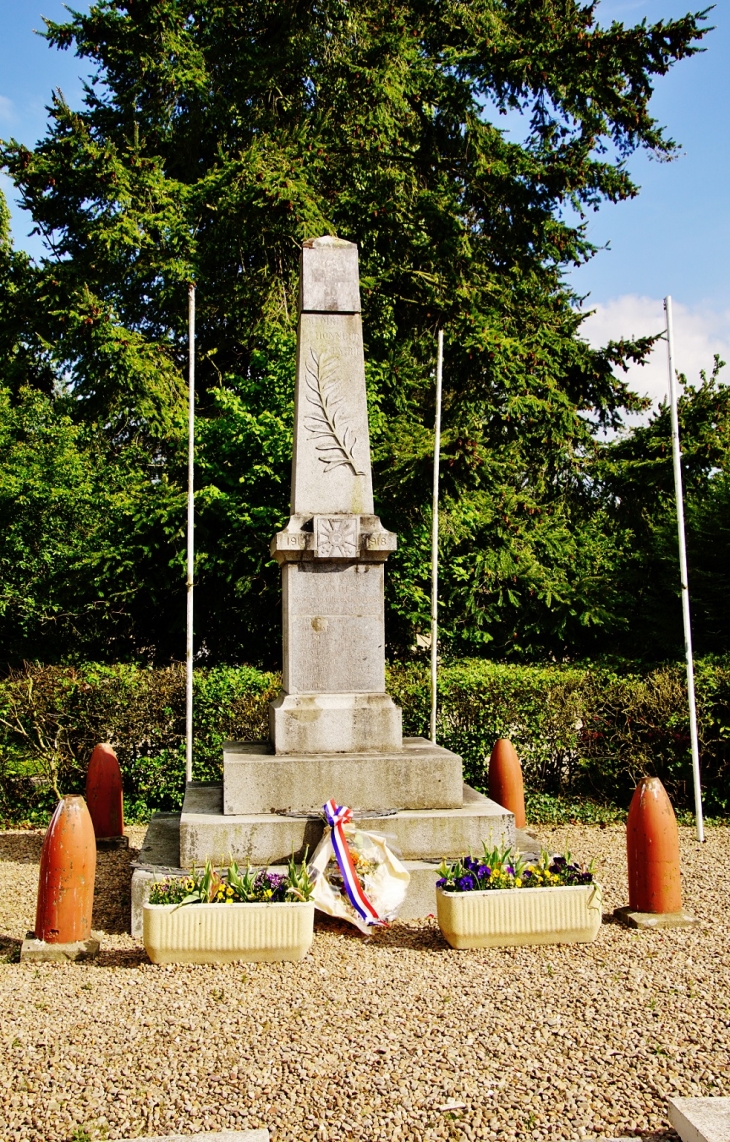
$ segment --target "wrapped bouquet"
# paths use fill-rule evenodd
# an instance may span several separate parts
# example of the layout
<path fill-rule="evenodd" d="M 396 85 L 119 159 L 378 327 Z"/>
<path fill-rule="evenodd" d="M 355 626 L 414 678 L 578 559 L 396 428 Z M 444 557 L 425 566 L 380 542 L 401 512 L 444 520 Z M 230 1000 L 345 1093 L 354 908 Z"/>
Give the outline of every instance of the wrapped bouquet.
<path fill-rule="evenodd" d="M 316 907 L 327 914 L 346 920 L 365 932 L 371 927 L 394 919 L 405 898 L 410 878 L 408 871 L 388 846 L 384 837 L 364 830 L 352 823 L 352 810 L 331 800 L 324 806 L 327 828 L 311 860 L 309 871 L 313 884 L 313 897 Z"/>

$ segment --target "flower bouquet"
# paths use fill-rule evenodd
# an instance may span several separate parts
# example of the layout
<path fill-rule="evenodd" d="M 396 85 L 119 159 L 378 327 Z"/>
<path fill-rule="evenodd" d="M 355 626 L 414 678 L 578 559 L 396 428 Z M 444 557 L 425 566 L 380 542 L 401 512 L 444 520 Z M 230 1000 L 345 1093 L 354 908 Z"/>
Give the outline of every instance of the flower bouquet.
<path fill-rule="evenodd" d="M 353 924 L 364 933 L 393 919 L 405 898 L 410 878 L 408 871 L 393 853 L 382 836 L 364 831 L 352 822 L 352 811 L 346 806 L 341 806 L 330 800 L 323 808 L 327 827 L 313 856 L 310 867 L 315 905 L 319 910 Z"/>
<path fill-rule="evenodd" d="M 225 871 L 217 872 L 209 859 L 202 870 L 193 869 L 189 877 L 170 878 L 153 883 L 143 916 L 143 940 L 150 959 L 156 963 L 300 960 L 312 943 L 314 906 L 312 898 L 313 887 L 305 863 L 298 867 L 291 858 L 286 873 L 281 874 L 265 869 L 242 869 L 232 860 Z"/>
<path fill-rule="evenodd" d="M 452 947 L 460 948 L 592 941 L 596 936 L 601 922 L 602 888 L 595 882 L 593 866 L 583 867 L 573 862 L 570 853 L 553 857 L 544 849 L 536 862 L 528 862 L 510 847 L 488 849 L 485 845 L 481 857 L 468 856 L 440 864 L 437 885 L 437 912 L 441 930 Z"/>

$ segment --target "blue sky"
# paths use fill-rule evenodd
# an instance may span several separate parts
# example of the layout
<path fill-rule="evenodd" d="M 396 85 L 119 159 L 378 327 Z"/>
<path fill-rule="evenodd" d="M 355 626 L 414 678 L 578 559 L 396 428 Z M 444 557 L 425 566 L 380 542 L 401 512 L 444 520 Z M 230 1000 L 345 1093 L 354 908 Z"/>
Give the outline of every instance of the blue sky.
<path fill-rule="evenodd" d="M 589 295 L 585 307 L 596 311 L 585 324 L 586 336 L 597 343 L 611 337 L 658 331 L 662 326 L 662 297 L 671 292 L 675 302 L 678 365 L 695 378 L 700 367 L 711 367 L 713 352 L 720 351 L 730 363 L 730 41 L 730 4 L 724 0 L 709 15 L 716 29 L 705 38 L 706 52 L 677 65 L 666 78 L 658 80 L 652 106 L 655 115 L 682 146 L 680 158 L 668 165 L 637 154 L 629 165 L 642 189 L 638 199 L 615 206 L 605 205 L 589 219 L 589 235 L 598 246 L 609 246 L 570 276 L 576 292 Z M 71 105 L 80 104 L 84 63 L 68 52 L 53 51 L 32 30 L 42 27 L 42 15 L 63 20 L 65 8 L 59 0 L 0 0 L 0 137 L 14 137 L 31 145 L 44 134 L 45 110 L 53 88 L 60 86 Z M 601 24 L 616 19 L 628 24 L 679 16 L 690 8 L 679 0 L 601 0 L 597 11 Z M 659 400 L 666 378 L 666 366 L 660 351 L 645 369 L 631 374 L 634 385 Z M 13 211 L 14 241 L 34 254 L 41 253 L 39 239 L 27 236 L 30 224 L 21 211 Z M 5 177 L 1 184 L 12 206 L 13 189 Z M 82 0 L 71 7 L 86 8 Z"/>

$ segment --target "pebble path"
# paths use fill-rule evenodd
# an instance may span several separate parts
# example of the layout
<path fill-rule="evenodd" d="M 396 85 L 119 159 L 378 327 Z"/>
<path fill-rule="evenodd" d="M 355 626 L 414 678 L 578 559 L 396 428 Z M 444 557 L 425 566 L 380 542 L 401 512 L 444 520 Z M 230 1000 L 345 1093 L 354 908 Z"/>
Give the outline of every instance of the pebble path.
<path fill-rule="evenodd" d="M 595 944 L 457 952 L 445 945 L 434 920 L 400 924 L 366 939 L 338 921 L 318 921 L 312 951 L 301 964 L 155 967 L 147 961 L 141 944 L 126 933 L 129 904 L 130 853 L 100 853 L 93 927 L 104 932 L 99 960 L 89 965 L 24 965 L 15 962 L 21 938 L 32 925 L 42 836 L 39 832 L 0 832 L 0 1140 L 65 1142 L 268 1126 L 273 1142 L 463 1139 L 524 1140 L 672 1136 L 664 1103 L 667 1095 L 730 1095 L 730 828 L 708 828 L 706 845 L 698 846 L 690 829 L 681 829 L 685 907 L 703 921 L 696 929 L 637 933 L 612 921 L 613 907 L 627 903 L 623 828 L 536 829 L 543 844 L 586 861 L 594 856 L 604 891 L 604 923 Z M 131 844 L 140 845 L 144 830 L 131 828 Z"/>

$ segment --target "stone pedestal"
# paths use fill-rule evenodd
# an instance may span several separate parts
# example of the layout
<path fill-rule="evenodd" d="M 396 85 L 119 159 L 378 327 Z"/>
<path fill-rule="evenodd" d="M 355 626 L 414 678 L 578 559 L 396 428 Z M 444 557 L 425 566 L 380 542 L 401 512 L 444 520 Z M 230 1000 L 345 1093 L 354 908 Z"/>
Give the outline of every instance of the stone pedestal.
<path fill-rule="evenodd" d="M 699 925 L 700 921 L 683 910 L 672 913 L 646 913 L 633 910 L 628 906 L 614 909 L 614 914 L 619 921 L 629 927 L 644 930 L 650 930 L 680 927 L 690 927 Z"/>
<path fill-rule="evenodd" d="M 260 866 L 266 863 L 285 864 L 291 855 L 300 861 L 307 850 L 312 853 L 322 835 L 324 824 L 321 813 L 246 813 L 228 814 L 223 812 L 223 789 L 221 785 L 191 784 L 187 789 L 180 822 L 180 861 L 183 868 L 199 865 L 209 856 L 216 864 L 226 864 L 230 856 L 240 862 Z M 505 809 L 464 784 L 461 807 L 449 809 L 383 809 L 358 814 L 355 818 L 367 828 L 390 839 L 401 857 L 407 861 L 435 861 L 480 852 L 484 841 L 490 845 L 515 844 L 514 817 Z M 344 803 L 334 787 L 331 794 L 338 803 Z"/>
<path fill-rule="evenodd" d="M 352 752 L 333 755 L 327 752 L 289 755 L 273 754 L 268 743 L 247 743 L 229 742 L 224 744 L 223 812 L 227 815 L 246 814 L 319 814 L 324 803 L 331 797 L 360 813 L 408 807 L 414 809 L 460 808 L 463 803 L 462 765 L 459 756 L 422 738 L 403 739 L 402 748 L 375 754 Z"/>
<path fill-rule="evenodd" d="M 277 754 L 292 754 L 301 756 L 310 754 L 363 752 L 378 753 L 400 749 L 402 738 L 402 713 L 387 694 L 335 693 L 293 694 L 282 692 L 269 708 L 270 738 Z"/>
<path fill-rule="evenodd" d="M 36 938 L 34 932 L 28 932 L 22 943 L 20 955 L 20 962 L 30 962 L 43 963 L 56 962 L 61 963 L 93 960 L 97 955 L 100 949 L 100 940 L 92 936 L 88 939 L 69 943 L 50 943 Z"/>
<path fill-rule="evenodd" d="M 302 253 L 290 521 L 272 541 L 271 550 L 282 570 L 283 690 L 271 709 L 270 736 L 276 754 L 292 754 L 387 751 L 401 749 L 401 714 L 385 691 L 384 596 L 384 562 L 397 545 L 396 536 L 385 529 L 374 512 L 356 246 L 328 236 L 305 243 Z"/>

